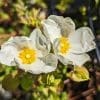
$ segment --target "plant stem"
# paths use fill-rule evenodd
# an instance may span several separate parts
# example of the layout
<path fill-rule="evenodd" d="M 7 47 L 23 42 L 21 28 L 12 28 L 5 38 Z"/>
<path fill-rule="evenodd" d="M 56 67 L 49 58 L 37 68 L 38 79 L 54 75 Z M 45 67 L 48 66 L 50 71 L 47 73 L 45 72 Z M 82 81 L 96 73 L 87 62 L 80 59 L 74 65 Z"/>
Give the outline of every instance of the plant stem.
<path fill-rule="evenodd" d="M 77 100 L 82 97 L 85 97 L 90 95 L 94 95 L 95 93 L 95 88 L 92 88 L 83 92 L 78 95 L 71 98 L 69 99 L 72 100 Z"/>

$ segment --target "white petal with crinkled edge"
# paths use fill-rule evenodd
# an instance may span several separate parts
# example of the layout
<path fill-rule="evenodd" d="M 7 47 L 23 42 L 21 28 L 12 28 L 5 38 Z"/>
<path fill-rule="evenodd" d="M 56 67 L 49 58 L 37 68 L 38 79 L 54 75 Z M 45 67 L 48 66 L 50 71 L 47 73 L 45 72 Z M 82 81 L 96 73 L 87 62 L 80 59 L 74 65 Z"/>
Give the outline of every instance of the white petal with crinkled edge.
<path fill-rule="evenodd" d="M 59 61 L 65 65 L 71 64 L 72 66 L 73 62 L 72 61 L 68 59 L 61 55 L 56 56 L 58 57 Z"/>
<path fill-rule="evenodd" d="M 37 37 L 40 32 L 40 30 L 38 29 L 34 29 L 31 33 L 29 37 L 31 39 L 32 43 L 32 45 L 36 47 L 36 39 L 39 37 Z"/>
<path fill-rule="evenodd" d="M 31 42 L 31 41 L 28 37 L 22 36 L 21 37 L 17 36 L 18 37 L 14 37 L 12 43 L 13 43 L 19 47 L 17 48 L 26 48 L 24 47 L 28 48 L 26 47 L 32 47 Z"/>
<path fill-rule="evenodd" d="M 20 59 L 19 62 L 16 58 L 17 63 L 19 68 L 26 71 L 26 72 L 30 72 L 34 74 L 38 74 L 42 73 L 43 69 L 43 68 L 45 65 L 45 63 L 42 63 L 44 62 L 38 59 L 34 62 L 31 64 L 25 64 L 21 63 Z"/>
<path fill-rule="evenodd" d="M 57 56 L 51 53 L 50 53 L 41 59 L 46 64 L 46 66 L 49 66 L 49 67 L 47 67 L 48 69 L 44 69 L 45 71 L 50 69 L 50 70 L 55 70 L 57 66 L 58 62 Z M 51 66 L 51 67 L 50 67 Z"/>
<path fill-rule="evenodd" d="M 75 31 L 75 24 L 71 18 L 69 17 L 64 18 L 63 16 L 50 15 L 48 18 L 49 19 L 54 20 L 59 26 L 60 27 L 62 36 L 67 36 L 71 33 Z"/>
<path fill-rule="evenodd" d="M 44 56 L 48 54 L 49 53 L 51 48 L 50 41 L 44 36 L 40 30 L 41 29 L 35 28 L 37 29 L 34 29 L 32 33 L 31 33 L 29 38 L 32 40 L 32 44 L 34 48 L 34 46 L 38 49 L 42 51 L 40 52 L 42 52 Z"/>
<path fill-rule="evenodd" d="M 75 32 L 75 24 L 73 20 L 69 17 L 67 17 L 64 19 L 65 23 L 69 26 L 67 27 L 71 30 L 69 30 L 71 34 L 74 30 Z"/>
<path fill-rule="evenodd" d="M 69 53 L 65 55 L 62 55 L 62 57 L 64 57 L 63 59 L 64 59 L 64 62 L 65 62 L 65 59 L 67 63 L 69 61 L 69 64 L 71 62 L 73 63 L 73 65 L 78 65 L 80 66 L 86 63 L 87 61 L 90 61 L 90 58 L 89 55 L 85 53 L 84 54 L 80 54 L 78 55 L 79 54 Z M 60 57 L 61 59 L 60 61 L 62 61 L 62 58 Z M 65 63 L 65 64 L 67 64 Z M 59 55 L 58 55 L 59 56 Z M 61 55 L 60 56 L 61 56 Z"/>
<path fill-rule="evenodd" d="M 15 47 L 8 45 L 6 46 L 1 47 L 0 56 L 0 63 L 10 66 L 15 66 L 16 65 L 15 60 L 16 59 L 14 59 L 17 53 L 17 49 Z"/>
<path fill-rule="evenodd" d="M 48 62 L 44 63 L 46 62 L 37 58 L 37 60 L 31 64 L 22 64 L 20 60 L 18 59 L 17 58 L 17 63 L 19 67 L 20 68 L 24 70 L 33 74 L 35 74 L 46 73 L 51 72 L 55 70 L 57 66 L 57 58 L 55 63 L 56 64 L 51 64 L 52 63 L 51 61 L 47 63 Z M 50 63 L 51 65 L 50 67 Z M 52 57 L 53 59 L 53 56 Z M 55 57 L 54 56 L 54 58 L 55 58 Z M 46 58 L 46 60 L 47 60 L 47 59 Z"/>
<path fill-rule="evenodd" d="M 61 30 L 57 23 L 54 21 L 50 19 L 49 19 L 42 21 L 42 22 L 44 33 L 51 41 L 53 43 L 55 39 L 61 37 Z"/>
<path fill-rule="evenodd" d="M 11 37 L 8 41 L 3 44 L 3 46 L 5 46 L 9 45 L 14 47 L 18 49 L 18 50 L 26 47 L 32 47 L 31 42 L 31 41 L 28 37 L 22 36 L 18 36 L 14 37 Z"/>
<path fill-rule="evenodd" d="M 87 52 L 93 49 L 95 49 L 94 35 L 93 34 L 90 28 L 86 27 L 83 27 L 78 29 L 77 28 L 76 32 L 69 35 L 69 40 L 71 44 L 71 52 L 74 53 L 78 53 L 76 54 L 83 53 Z"/>

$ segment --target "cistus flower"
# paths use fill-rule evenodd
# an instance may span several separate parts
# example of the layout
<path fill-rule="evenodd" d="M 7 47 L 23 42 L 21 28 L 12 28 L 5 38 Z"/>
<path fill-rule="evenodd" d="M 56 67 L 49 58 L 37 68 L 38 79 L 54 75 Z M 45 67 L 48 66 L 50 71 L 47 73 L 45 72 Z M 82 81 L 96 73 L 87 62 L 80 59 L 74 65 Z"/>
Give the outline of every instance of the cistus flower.
<path fill-rule="evenodd" d="M 18 37 L 20 36 L 12 37 L 6 42 L 1 46 L 0 55 L 0 62 L 3 64 L 5 64 L 9 66 L 17 66 L 21 69 L 34 74 L 46 73 L 51 72 L 55 70 L 57 66 L 57 60 L 56 56 L 51 53 L 49 53 L 50 49 L 50 43 L 44 36 L 39 29 L 35 29 L 31 34 L 29 38 L 24 36 Z"/>
<path fill-rule="evenodd" d="M 52 15 L 50 16 L 46 20 L 42 21 L 43 30 L 47 38 L 50 40 L 53 45 L 54 52 L 57 56 L 60 61 L 64 64 L 66 65 L 68 64 L 79 65 L 79 66 L 84 64 L 86 62 L 90 60 L 90 58 L 88 54 L 85 53 L 88 52 L 95 48 L 94 36 L 90 28 L 86 27 L 82 27 L 76 30 L 75 29 L 75 25 L 72 19 L 68 17 L 64 18 L 62 16 L 58 16 Z"/>

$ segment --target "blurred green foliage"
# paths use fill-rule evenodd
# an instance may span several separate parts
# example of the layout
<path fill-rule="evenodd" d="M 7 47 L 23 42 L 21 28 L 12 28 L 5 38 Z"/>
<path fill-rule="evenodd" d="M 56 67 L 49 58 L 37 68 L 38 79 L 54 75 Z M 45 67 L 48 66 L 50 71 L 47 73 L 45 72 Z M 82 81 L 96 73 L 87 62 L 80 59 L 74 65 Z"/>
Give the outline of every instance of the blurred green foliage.
<path fill-rule="evenodd" d="M 70 9 L 70 4 L 74 1 L 72 0 L 58 0 L 58 2 L 56 6 L 56 8 L 62 12 L 65 12 L 69 7 Z"/>

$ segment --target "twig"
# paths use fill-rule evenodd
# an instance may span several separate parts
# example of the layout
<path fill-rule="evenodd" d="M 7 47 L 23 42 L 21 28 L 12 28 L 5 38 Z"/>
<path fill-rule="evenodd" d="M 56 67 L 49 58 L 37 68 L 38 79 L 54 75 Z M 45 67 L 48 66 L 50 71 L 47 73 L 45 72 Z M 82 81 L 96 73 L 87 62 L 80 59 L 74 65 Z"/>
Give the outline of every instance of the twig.
<path fill-rule="evenodd" d="M 64 84 L 66 84 L 70 82 L 70 79 L 66 79 L 64 82 Z"/>
<path fill-rule="evenodd" d="M 95 33 L 95 32 L 92 19 L 91 12 L 91 8 L 92 10 L 91 6 L 92 2 L 91 4 L 92 0 L 89 0 L 88 8 L 88 12 L 89 24 L 93 32 L 94 33 Z M 96 42 L 96 53 L 98 63 L 100 66 L 100 52 L 98 46 L 98 45 Z M 96 39 L 96 35 L 94 34 L 95 38 L 95 43 L 96 41 L 97 43 Z"/>
<path fill-rule="evenodd" d="M 93 97 L 93 95 L 90 95 L 86 97 L 86 100 L 94 100 Z"/>
<path fill-rule="evenodd" d="M 72 97 L 74 94 L 74 92 L 72 88 L 72 83 L 68 83 L 67 88 L 68 94 L 68 98 Z"/>
<path fill-rule="evenodd" d="M 88 9 L 88 14 L 89 24 L 93 32 L 94 33 L 95 33 L 95 32 L 92 19 L 91 12 L 91 8 L 92 10 L 91 6 L 92 2 L 91 4 L 92 0 L 88 0 L 88 6 L 87 11 Z M 93 81 L 96 91 L 97 89 L 96 83 L 97 85 L 96 78 L 96 70 L 94 62 L 92 68 L 93 68 L 93 72 L 91 74 L 93 78 Z M 96 35 L 94 34 L 95 38 L 96 48 L 95 52 L 96 54 L 98 65 L 100 65 L 100 54 L 98 46 L 96 42 Z M 93 62 L 94 57 L 92 60 Z"/>
<path fill-rule="evenodd" d="M 71 98 L 69 99 L 72 100 L 77 100 L 82 97 L 85 97 L 91 94 L 92 95 L 96 94 L 95 93 L 95 88 L 92 88 L 83 92 L 78 95 Z"/>

